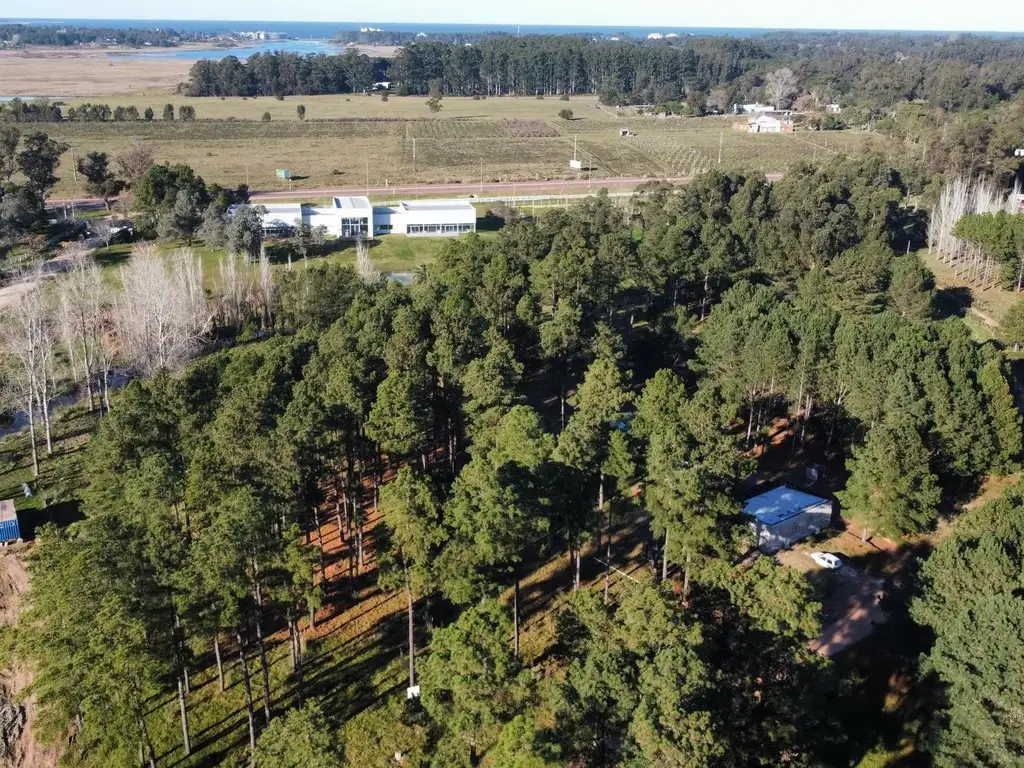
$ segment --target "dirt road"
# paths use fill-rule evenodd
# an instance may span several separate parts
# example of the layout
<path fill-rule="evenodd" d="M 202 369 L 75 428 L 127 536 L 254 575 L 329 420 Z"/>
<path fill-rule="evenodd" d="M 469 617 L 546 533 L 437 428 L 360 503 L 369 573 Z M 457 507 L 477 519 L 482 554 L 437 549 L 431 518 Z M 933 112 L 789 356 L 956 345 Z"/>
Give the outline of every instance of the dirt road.
<path fill-rule="evenodd" d="M 504 182 L 479 185 L 467 184 L 437 184 L 401 185 L 382 187 L 349 187 L 279 190 L 250 190 L 250 200 L 303 200 L 337 196 L 399 197 L 403 195 L 451 195 L 457 197 L 499 196 L 509 193 L 516 196 L 550 195 L 554 197 L 567 193 L 597 192 L 601 189 L 618 190 L 630 190 L 648 182 L 662 182 L 676 184 L 690 184 L 695 177 L 689 176 L 663 178 L 625 177 L 588 180 Z M 73 204 L 77 207 L 101 206 L 104 202 L 97 198 L 76 198 L 72 199 L 51 200 L 48 204 L 50 208 Z M 765 175 L 769 181 L 777 181 L 784 177 L 782 173 L 773 172 Z"/>

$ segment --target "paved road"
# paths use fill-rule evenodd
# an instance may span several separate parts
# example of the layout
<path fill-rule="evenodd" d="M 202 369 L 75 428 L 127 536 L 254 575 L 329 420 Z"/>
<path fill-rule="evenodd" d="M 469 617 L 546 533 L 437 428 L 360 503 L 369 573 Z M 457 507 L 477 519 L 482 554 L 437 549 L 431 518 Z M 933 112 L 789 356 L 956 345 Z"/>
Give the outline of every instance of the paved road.
<path fill-rule="evenodd" d="M 427 184 L 380 187 L 348 187 L 280 190 L 251 190 L 250 195 L 252 200 L 269 199 L 312 199 L 336 196 L 365 196 L 368 192 L 370 197 L 398 197 L 402 195 L 421 195 L 444 194 L 462 197 L 508 193 L 528 195 L 549 192 L 553 195 L 571 191 L 576 192 L 601 189 L 628 190 L 648 182 L 659 181 L 680 184 L 692 183 L 694 176 L 680 176 L 657 179 L 641 177 L 628 177 L 593 179 L 487 183 L 482 185 L 476 184 Z M 70 204 L 87 209 L 103 206 L 103 201 L 95 198 L 50 200 L 47 207 L 56 208 Z M 768 173 L 767 178 L 773 182 L 782 178 L 782 173 Z"/>

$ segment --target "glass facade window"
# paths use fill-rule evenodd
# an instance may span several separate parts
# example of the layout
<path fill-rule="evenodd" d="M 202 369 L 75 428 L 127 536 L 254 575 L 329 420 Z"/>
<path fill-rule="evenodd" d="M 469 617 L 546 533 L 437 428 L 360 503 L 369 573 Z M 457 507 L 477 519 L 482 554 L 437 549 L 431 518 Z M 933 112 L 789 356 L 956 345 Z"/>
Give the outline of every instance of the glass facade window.
<path fill-rule="evenodd" d="M 411 235 L 418 234 L 457 234 L 475 231 L 475 225 L 462 223 L 458 224 L 452 224 L 410 224 L 407 228 L 407 234 Z"/>
<path fill-rule="evenodd" d="M 341 238 L 357 238 L 364 237 L 369 233 L 368 218 L 341 218 Z"/>

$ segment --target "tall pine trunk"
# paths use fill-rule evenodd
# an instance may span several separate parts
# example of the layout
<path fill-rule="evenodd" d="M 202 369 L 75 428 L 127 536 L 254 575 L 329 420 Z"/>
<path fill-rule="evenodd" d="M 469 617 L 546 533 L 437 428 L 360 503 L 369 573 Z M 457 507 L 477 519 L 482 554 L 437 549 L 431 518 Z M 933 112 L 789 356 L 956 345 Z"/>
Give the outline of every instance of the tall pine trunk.
<path fill-rule="evenodd" d="M 220 692 L 225 692 L 225 681 L 220 647 L 219 636 L 215 636 L 214 641 L 214 647 L 216 664 L 217 668 L 219 688 Z"/>
<path fill-rule="evenodd" d="M 187 758 L 191 753 L 191 748 L 184 687 L 182 679 L 179 677 L 177 683 L 181 724 L 183 736 L 183 741 L 184 753 Z"/>
<path fill-rule="evenodd" d="M 260 584 L 258 564 L 254 556 L 253 561 L 254 584 L 253 589 L 253 595 L 255 603 L 255 629 L 258 649 L 260 657 L 265 720 L 268 726 L 271 718 L 270 703 L 269 668 L 267 658 L 266 647 L 263 636 L 262 625 L 262 593 Z"/>
<path fill-rule="evenodd" d="M 667 579 L 668 567 L 669 557 L 668 559 L 669 539 L 669 529 L 667 525 L 664 538 L 662 558 L 662 570 L 661 577 L 663 581 Z"/>
<path fill-rule="evenodd" d="M 513 601 L 514 627 L 514 657 L 518 660 L 520 653 L 520 611 L 519 607 L 520 585 L 520 580 L 517 573 L 514 583 Z"/>
<path fill-rule="evenodd" d="M 247 712 L 250 749 L 250 753 L 254 752 L 256 743 L 255 718 L 250 674 L 243 641 L 240 632 L 236 635 L 239 651 L 239 659 L 242 672 L 245 697 Z"/>
<path fill-rule="evenodd" d="M 406 587 L 408 618 L 408 630 L 409 688 L 415 686 L 415 654 L 414 631 L 414 603 L 410 577 L 406 567 Z"/>
<path fill-rule="evenodd" d="M 269 668 L 267 658 L 266 648 L 263 636 L 260 617 L 258 617 L 255 625 L 256 631 L 257 645 L 260 657 L 265 719 L 268 725 L 271 718 L 270 701 Z"/>
<path fill-rule="evenodd" d="M 141 749 L 145 757 L 145 761 L 149 768 L 156 768 L 156 759 L 155 754 L 145 721 L 144 715 L 140 713 L 137 718 L 142 744 Z"/>

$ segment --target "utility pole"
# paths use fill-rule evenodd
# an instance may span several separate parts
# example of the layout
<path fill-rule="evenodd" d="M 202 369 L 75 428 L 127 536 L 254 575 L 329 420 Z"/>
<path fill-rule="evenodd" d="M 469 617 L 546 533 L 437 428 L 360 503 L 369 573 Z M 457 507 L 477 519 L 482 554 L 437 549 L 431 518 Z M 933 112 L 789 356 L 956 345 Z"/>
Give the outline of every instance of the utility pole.
<path fill-rule="evenodd" d="M 482 156 L 480 159 L 480 187 L 479 191 L 482 196 L 483 193 L 483 167 Z"/>
<path fill-rule="evenodd" d="M 414 175 L 416 172 L 416 139 L 414 136 L 412 140 L 413 152 L 413 169 Z"/>
<path fill-rule="evenodd" d="M 71 155 L 72 165 L 74 177 L 74 180 L 77 184 L 78 180 L 77 169 L 77 164 L 73 147 L 71 149 Z"/>
<path fill-rule="evenodd" d="M 246 161 L 245 166 L 246 182 L 246 186 L 249 187 L 250 183 L 248 164 Z"/>
<path fill-rule="evenodd" d="M 722 161 L 722 153 L 724 138 L 724 132 L 720 132 L 720 140 L 718 156 L 718 164 L 720 165 Z"/>
<path fill-rule="evenodd" d="M 368 198 L 370 196 L 369 175 L 369 167 L 368 156 L 366 159 L 366 193 Z"/>

